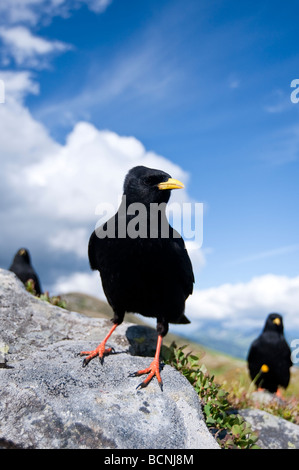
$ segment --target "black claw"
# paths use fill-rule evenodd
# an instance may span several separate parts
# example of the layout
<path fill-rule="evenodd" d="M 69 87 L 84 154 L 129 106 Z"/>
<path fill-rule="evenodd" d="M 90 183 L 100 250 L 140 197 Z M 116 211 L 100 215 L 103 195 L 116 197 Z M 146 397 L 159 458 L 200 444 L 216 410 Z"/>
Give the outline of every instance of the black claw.
<path fill-rule="evenodd" d="M 99 360 L 101 364 L 102 366 L 104 362 L 104 357 L 100 357 L 99 355 Z"/>
<path fill-rule="evenodd" d="M 86 357 L 83 361 L 82 366 L 82 367 L 86 367 L 88 365 L 89 361 Z"/>
<path fill-rule="evenodd" d="M 138 373 L 136 372 L 132 372 L 134 373 L 131 373 L 127 376 L 130 377 L 134 377 L 138 376 Z"/>
<path fill-rule="evenodd" d="M 143 382 L 141 382 L 136 388 L 136 390 L 138 390 L 142 388 L 144 388 L 148 385 Z"/>
<path fill-rule="evenodd" d="M 137 390 L 147 387 L 147 386 L 150 382 L 145 383 L 144 381 L 140 383 L 136 388 L 136 390 Z M 163 384 L 162 382 L 158 382 L 160 388 L 163 393 Z"/>

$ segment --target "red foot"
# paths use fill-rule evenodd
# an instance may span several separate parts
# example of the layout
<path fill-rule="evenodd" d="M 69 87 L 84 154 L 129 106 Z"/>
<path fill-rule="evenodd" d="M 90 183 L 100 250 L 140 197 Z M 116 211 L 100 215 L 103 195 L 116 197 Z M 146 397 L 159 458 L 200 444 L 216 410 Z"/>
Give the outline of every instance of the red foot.
<path fill-rule="evenodd" d="M 85 367 L 90 361 L 92 359 L 97 356 L 99 356 L 99 358 L 102 365 L 103 363 L 103 359 L 105 354 L 106 355 L 115 350 L 113 349 L 115 348 L 105 348 L 105 344 L 103 341 L 95 350 L 91 351 L 84 351 L 80 352 L 80 356 L 87 355 L 83 362 L 83 367 Z"/>
<path fill-rule="evenodd" d="M 276 394 L 277 397 L 281 399 L 283 399 L 282 393 L 280 389 L 277 389 Z"/>
<path fill-rule="evenodd" d="M 130 374 L 130 376 L 137 376 L 145 374 L 149 374 L 147 378 L 137 386 L 137 389 L 143 388 L 147 386 L 154 376 L 156 376 L 161 390 L 163 390 L 163 385 L 162 380 L 160 374 L 160 365 L 159 361 L 154 360 L 150 365 L 149 367 L 143 370 L 138 371 L 134 373 Z"/>
<path fill-rule="evenodd" d="M 106 348 L 106 342 L 118 325 L 114 324 L 109 332 L 104 339 L 95 350 L 89 351 L 84 351 L 80 352 L 80 355 L 87 355 L 83 362 L 83 367 L 85 367 L 90 361 L 92 359 L 97 356 L 99 356 L 99 358 L 102 364 L 103 364 L 103 359 L 105 354 L 106 355 L 115 350 L 113 349 L 115 348 Z"/>
<path fill-rule="evenodd" d="M 160 351 L 162 343 L 162 336 L 159 335 L 157 345 L 155 357 L 149 367 L 143 370 L 138 371 L 134 373 L 130 374 L 130 376 L 137 376 L 145 374 L 149 374 L 147 378 L 137 386 L 137 389 L 143 388 L 147 386 L 154 376 L 156 376 L 160 387 L 162 392 L 163 388 L 163 385 L 160 374 Z"/>

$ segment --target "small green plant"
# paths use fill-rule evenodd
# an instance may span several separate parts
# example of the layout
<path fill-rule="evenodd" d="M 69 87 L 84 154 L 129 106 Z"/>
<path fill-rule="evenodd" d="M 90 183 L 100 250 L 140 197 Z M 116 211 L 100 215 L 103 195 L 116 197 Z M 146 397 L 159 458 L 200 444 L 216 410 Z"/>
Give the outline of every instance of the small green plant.
<path fill-rule="evenodd" d="M 170 347 L 163 349 L 163 357 L 165 362 L 173 366 L 185 376 L 195 389 L 201 400 L 206 423 L 222 448 L 257 449 L 256 442 L 258 438 L 257 434 L 253 432 L 249 424 L 238 414 L 232 413 L 231 405 L 228 399 L 228 393 L 219 385 L 214 382 L 214 376 L 209 375 L 205 366 L 199 364 L 199 357 L 183 351 L 186 346 L 178 347 L 173 342 Z"/>
<path fill-rule="evenodd" d="M 35 284 L 33 280 L 31 279 L 30 279 L 26 282 L 25 286 L 27 291 L 32 294 L 32 295 L 37 296 L 35 288 Z"/>
<path fill-rule="evenodd" d="M 37 296 L 35 289 L 34 281 L 31 279 L 27 281 L 25 286 L 27 291 L 31 293 L 32 295 L 36 296 L 42 300 L 43 300 L 52 304 L 53 305 L 58 306 L 62 308 L 66 308 L 66 301 L 62 300 L 60 296 L 54 296 L 50 297 L 49 292 L 47 292 L 47 291 L 39 296 Z"/>
<path fill-rule="evenodd" d="M 296 424 L 299 424 L 299 401 L 297 397 L 279 399 L 273 395 L 273 399 L 265 402 L 256 400 L 253 393 L 255 389 L 253 381 L 248 388 L 242 386 L 237 382 L 233 382 L 228 386 L 229 400 L 234 409 L 251 408 L 257 408 Z"/>
<path fill-rule="evenodd" d="M 54 296 L 50 297 L 48 292 L 46 291 L 45 293 L 40 295 L 40 299 L 48 302 L 52 304 L 53 305 L 58 306 L 61 308 L 66 308 L 66 302 L 63 300 L 62 300 L 60 296 Z"/>

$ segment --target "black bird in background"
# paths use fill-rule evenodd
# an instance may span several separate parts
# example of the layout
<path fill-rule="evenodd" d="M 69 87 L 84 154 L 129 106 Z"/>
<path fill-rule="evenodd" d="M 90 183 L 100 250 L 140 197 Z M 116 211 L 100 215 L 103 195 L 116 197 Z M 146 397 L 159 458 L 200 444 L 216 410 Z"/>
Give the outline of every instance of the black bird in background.
<path fill-rule="evenodd" d="M 279 387 L 287 388 L 290 380 L 290 367 L 292 366 L 291 355 L 291 351 L 285 339 L 284 334 L 283 321 L 282 316 L 276 313 L 272 313 L 267 316 L 264 328 L 261 334 L 252 344 L 249 351 L 247 360 L 250 374 L 252 380 L 256 380 L 256 386 L 260 388 L 265 389 L 272 393 L 276 393 L 279 397 L 281 395 Z"/>
<path fill-rule="evenodd" d="M 185 302 L 193 290 L 194 277 L 191 263 L 183 239 L 168 223 L 165 210 L 172 189 L 184 188 L 183 184 L 163 171 L 137 166 L 130 170 L 125 179 L 123 197 L 118 211 L 110 220 L 94 231 L 90 237 L 88 251 L 91 269 L 99 271 L 104 291 L 108 301 L 114 312 L 113 325 L 107 336 L 94 351 L 81 352 L 80 355 L 87 355 L 83 362 L 84 366 L 97 355 L 103 362 L 103 356 L 111 352 L 111 348 L 106 348 L 106 342 L 118 325 L 122 323 L 126 312 L 138 313 L 144 316 L 157 318 L 157 329 L 158 337 L 155 358 L 147 369 L 135 372 L 130 376 L 148 375 L 138 387 L 144 388 L 155 375 L 162 390 L 162 382 L 160 374 L 160 352 L 163 338 L 168 332 L 169 323 L 190 323 L 184 314 Z M 157 217 L 151 216 L 150 207 L 161 207 Z M 144 207 L 143 217 L 136 222 L 136 207 L 140 215 Z M 110 229 L 111 233 L 106 236 Z"/>
<path fill-rule="evenodd" d="M 30 254 L 28 250 L 24 248 L 20 248 L 15 255 L 12 263 L 9 270 L 15 273 L 18 278 L 26 285 L 28 280 L 33 280 L 34 284 L 34 289 L 37 295 L 41 295 L 42 292 L 39 279 L 34 269 L 31 264 Z"/>

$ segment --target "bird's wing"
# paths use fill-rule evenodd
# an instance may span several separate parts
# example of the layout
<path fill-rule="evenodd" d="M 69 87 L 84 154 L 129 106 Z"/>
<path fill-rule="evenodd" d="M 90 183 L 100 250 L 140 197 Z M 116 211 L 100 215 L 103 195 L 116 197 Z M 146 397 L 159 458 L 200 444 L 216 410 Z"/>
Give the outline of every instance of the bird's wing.
<path fill-rule="evenodd" d="M 194 276 L 191 262 L 183 240 L 178 233 L 173 230 L 172 235 L 168 238 L 162 239 L 162 247 L 165 240 L 165 249 L 163 250 L 164 254 L 168 253 L 169 258 L 171 258 L 171 264 L 177 272 L 185 293 L 186 298 L 193 293 Z M 111 243 L 108 237 L 102 239 L 98 237 L 95 231 L 91 234 L 88 247 L 88 255 L 91 269 L 96 270 L 100 270 L 109 248 Z M 103 227 L 105 228 L 105 223 Z"/>
<path fill-rule="evenodd" d="M 191 260 L 190 259 L 183 239 L 180 237 L 178 238 L 172 238 L 171 240 L 172 252 L 174 256 L 174 260 L 179 267 L 179 274 L 183 287 L 184 285 L 184 290 L 186 298 L 193 293 L 193 285 L 195 281 L 194 276 Z"/>
<path fill-rule="evenodd" d="M 103 251 L 103 239 L 101 239 L 97 236 L 95 230 L 91 235 L 89 240 L 88 249 L 88 254 L 90 266 L 92 270 L 99 270 L 101 265 L 101 258 Z"/>
<path fill-rule="evenodd" d="M 259 373 L 260 369 L 260 350 L 259 346 L 258 339 L 254 341 L 253 342 L 250 347 L 247 358 L 248 365 L 250 373 L 252 379 L 254 379 L 257 374 Z"/>
<path fill-rule="evenodd" d="M 289 346 L 285 339 L 283 337 L 283 340 L 281 344 L 281 350 L 280 352 L 281 356 L 289 366 L 290 368 L 293 364 L 293 363 L 291 359 L 291 351 Z"/>

